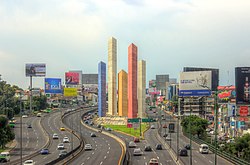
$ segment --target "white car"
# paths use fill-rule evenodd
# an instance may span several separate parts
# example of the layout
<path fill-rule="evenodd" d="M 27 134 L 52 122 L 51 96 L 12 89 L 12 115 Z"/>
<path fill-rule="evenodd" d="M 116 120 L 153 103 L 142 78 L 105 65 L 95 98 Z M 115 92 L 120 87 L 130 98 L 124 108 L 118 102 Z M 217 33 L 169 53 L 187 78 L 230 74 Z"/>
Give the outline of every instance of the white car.
<path fill-rule="evenodd" d="M 22 115 L 22 118 L 28 118 L 28 115 Z"/>
<path fill-rule="evenodd" d="M 22 164 L 25 165 L 34 165 L 35 164 L 33 160 L 27 160 Z"/>
<path fill-rule="evenodd" d="M 153 125 L 152 124 L 150 128 L 152 129 L 155 129 L 155 126 Z"/>
<path fill-rule="evenodd" d="M 58 150 L 64 149 L 64 144 L 63 143 L 59 143 L 57 147 Z"/>
<path fill-rule="evenodd" d="M 84 146 L 84 150 L 92 150 L 92 148 L 91 144 L 87 144 Z"/>
<path fill-rule="evenodd" d="M 68 137 L 64 137 L 63 139 L 63 143 L 69 143 L 69 138 Z"/>
<path fill-rule="evenodd" d="M 58 139 L 59 138 L 57 134 L 55 133 L 54 133 L 52 138 L 54 139 Z"/>
<path fill-rule="evenodd" d="M 136 156 L 141 156 L 143 153 L 140 148 L 135 148 L 137 149 L 134 149 L 133 155 Z"/>
<path fill-rule="evenodd" d="M 130 141 L 129 144 L 129 148 L 136 148 L 137 145 L 136 145 L 134 141 Z"/>

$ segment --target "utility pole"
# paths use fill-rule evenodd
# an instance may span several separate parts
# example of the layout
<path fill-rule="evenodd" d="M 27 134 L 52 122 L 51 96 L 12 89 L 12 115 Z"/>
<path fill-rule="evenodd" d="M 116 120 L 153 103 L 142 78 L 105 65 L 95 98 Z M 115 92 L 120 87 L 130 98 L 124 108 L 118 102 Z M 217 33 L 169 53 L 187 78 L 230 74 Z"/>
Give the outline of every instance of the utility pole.
<path fill-rule="evenodd" d="M 20 164 L 22 164 L 22 104 L 21 100 L 22 100 L 20 95 Z"/>
<path fill-rule="evenodd" d="M 192 140 L 191 127 L 191 117 L 192 113 L 191 100 L 192 97 L 191 96 L 189 101 L 190 103 L 190 110 L 189 123 L 189 131 L 190 145 L 190 163 L 188 164 L 192 165 Z"/>
<path fill-rule="evenodd" d="M 214 108 L 215 112 L 215 157 L 214 164 L 217 165 L 217 141 L 218 127 L 218 107 L 217 103 L 219 102 L 217 102 L 218 96 L 217 98 L 218 93 L 216 88 L 215 95 L 215 104 Z"/>

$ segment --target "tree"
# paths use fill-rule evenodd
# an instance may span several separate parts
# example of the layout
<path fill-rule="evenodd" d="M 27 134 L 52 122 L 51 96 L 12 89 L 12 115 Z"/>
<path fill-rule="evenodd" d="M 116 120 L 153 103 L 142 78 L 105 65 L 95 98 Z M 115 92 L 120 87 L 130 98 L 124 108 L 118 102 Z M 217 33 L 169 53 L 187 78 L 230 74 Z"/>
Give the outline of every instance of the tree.
<path fill-rule="evenodd" d="M 15 136 L 13 132 L 8 124 L 8 119 L 4 116 L 0 116 L 0 147 L 3 148 L 4 148 L 7 143 L 15 138 Z"/>
<path fill-rule="evenodd" d="M 206 136 L 206 129 L 208 125 L 208 121 L 197 116 L 192 115 L 187 117 L 182 120 L 181 124 L 185 133 L 190 133 L 190 131 L 192 135 L 196 135 L 200 138 L 205 138 Z M 191 123 L 191 129 L 189 129 L 189 123 Z"/>

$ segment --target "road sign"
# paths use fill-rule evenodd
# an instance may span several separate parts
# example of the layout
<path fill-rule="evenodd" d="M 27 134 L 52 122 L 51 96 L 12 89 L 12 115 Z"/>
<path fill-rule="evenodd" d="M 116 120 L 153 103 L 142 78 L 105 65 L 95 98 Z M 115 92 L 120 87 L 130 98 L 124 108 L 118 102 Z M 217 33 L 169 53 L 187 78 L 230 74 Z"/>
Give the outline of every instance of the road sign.
<path fill-rule="evenodd" d="M 127 123 L 127 128 L 132 128 L 133 126 L 133 124 L 131 123 Z"/>
<path fill-rule="evenodd" d="M 139 125 L 141 124 L 134 122 L 133 124 L 133 128 L 136 128 L 134 129 L 139 128 Z"/>
<path fill-rule="evenodd" d="M 127 119 L 127 122 L 130 123 L 139 122 L 139 118 L 135 118 L 131 119 Z"/>
<path fill-rule="evenodd" d="M 152 118 L 142 118 L 142 122 L 153 122 L 156 121 Z"/>
<path fill-rule="evenodd" d="M 240 111 L 239 112 L 240 116 L 248 116 L 248 106 L 240 106 Z"/>

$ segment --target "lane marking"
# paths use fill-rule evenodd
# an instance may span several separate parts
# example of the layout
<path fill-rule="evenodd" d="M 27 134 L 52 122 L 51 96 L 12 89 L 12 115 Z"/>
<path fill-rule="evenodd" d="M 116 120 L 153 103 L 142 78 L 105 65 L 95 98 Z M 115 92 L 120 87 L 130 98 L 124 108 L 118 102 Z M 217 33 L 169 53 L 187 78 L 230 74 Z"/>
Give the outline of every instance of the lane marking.
<path fill-rule="evenodd" d="M 93 155 L 95 152 L 92 153 L 92 154 Z"/>
<path fill-rule="evenodd" d="M 102 165 L 104 163 L 102 162 L 99 164 Z"/>
<path fill-rule="evenodd" d="M 86 159 L 89 160 L 91 158 L 89 157 Z"/>
<path fill-rule="evenodd" d="M 160 159 L 158 155 L 157 158 L 158 159 Z"/>
<path fill-rule="evenodd" d="M 106 153 L 109 154 L 109 151 Z"/>
<path fill-rule="evenodd" d="M 214 163 L 210 160 L 209 161 L 211 164 Z"/>
<path fill-rule="evenodd" d="M 198 161 L 194 160 L 195 163 L 198 163 L 196 162 Z"/>
<path fill-rule="evenodd" d="M 104 159 L 108 158 L 106 157 L 105 155 Z"/>

